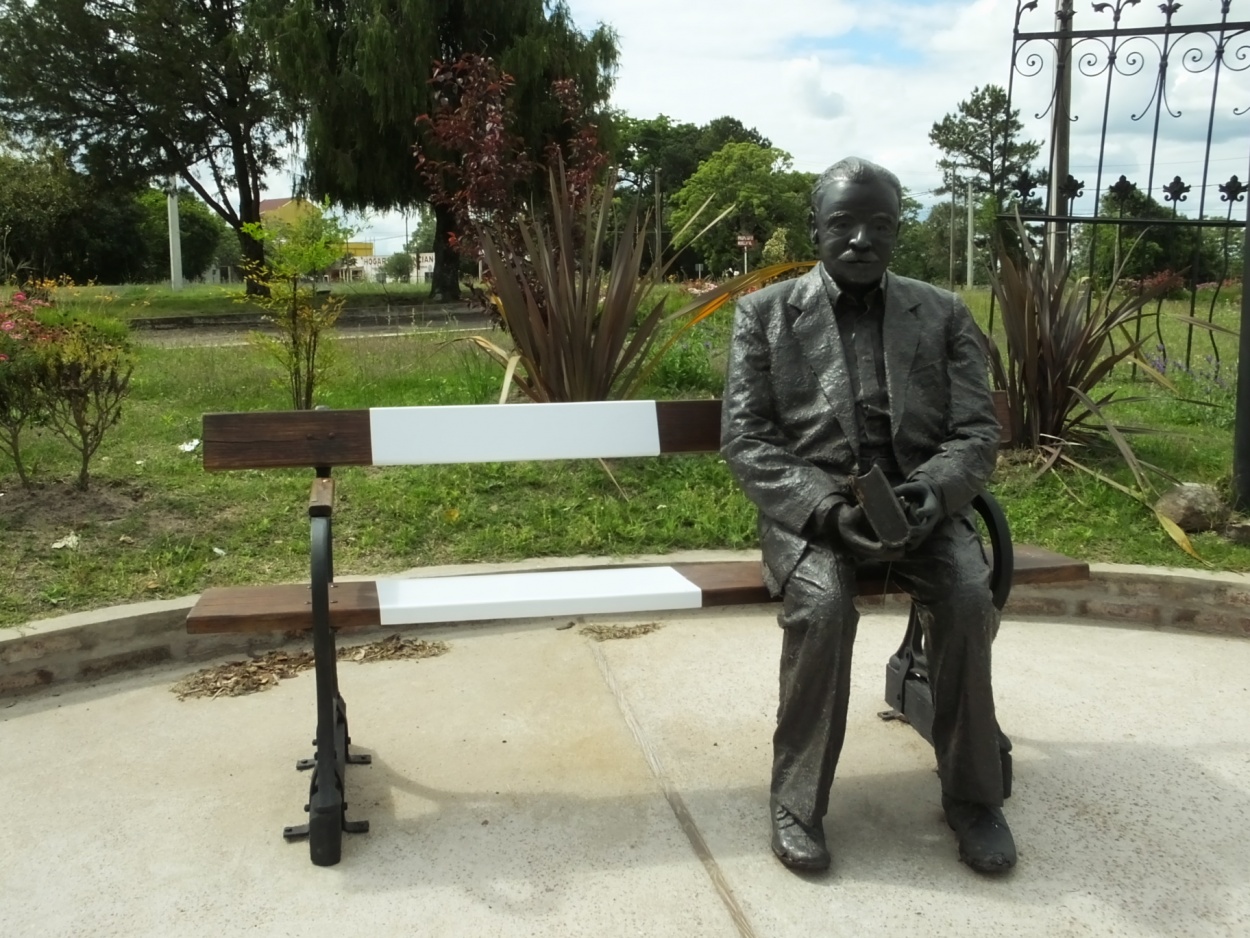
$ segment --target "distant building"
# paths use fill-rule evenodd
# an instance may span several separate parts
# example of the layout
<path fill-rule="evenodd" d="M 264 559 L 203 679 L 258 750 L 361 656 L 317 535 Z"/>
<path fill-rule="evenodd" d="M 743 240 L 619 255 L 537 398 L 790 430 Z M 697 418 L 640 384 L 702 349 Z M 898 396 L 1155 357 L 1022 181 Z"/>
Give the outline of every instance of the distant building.
<path fill-rule="evenodd" d="M 279 198 L 261 199 L 259 206 L 259 212 L 262 223 L 266 221 L 277 221 L 289 224 L 294 224 L 302 217 L 319 211 L 318 207 L 305 199 L 287 196 Z"/>
<path fill-rule="evenodd" d="M 319 206 L 303 198 L 287 196 L 287 197 L 264 199 L 260 201 L 260 212 L 262 224 L 268 220 L 292 224 L 311 213 L 320 212 Z M 350 241 L 343 244 L 343 253 L 346 257 L 357 258 L 370 258 L 374 256 L 374 243 Z M 342 279 L 346 280 L 357 279 L 361 274 L 359 262 L 343 264 L 329 273 L 327 279 L 335 280 Z"/>

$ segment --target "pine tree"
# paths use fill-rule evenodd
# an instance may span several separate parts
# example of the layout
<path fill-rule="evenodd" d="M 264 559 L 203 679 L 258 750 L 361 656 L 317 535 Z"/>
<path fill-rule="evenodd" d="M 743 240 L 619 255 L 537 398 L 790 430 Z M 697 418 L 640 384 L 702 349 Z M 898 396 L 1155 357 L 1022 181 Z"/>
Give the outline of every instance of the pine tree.
<path fill-rule="evenodd" d="M 975 193 L 993 196 L 998 206 L 1005 206 L 1013 182 L 1038 158 L 1041 146 L 1038 141 L 1020 139 L 1022 128 L 1018 109 L 1012 110 L 1005 90 L 996 84 L 974 88 L 969 98 L 959 103 L 956 112 L 933 124 L 929 136 L 930 140 L 944 155 L 938 162 L 945 181 L 936 194 L 949 193 L 952 186 L 965 184 L 971 178 Z"/>

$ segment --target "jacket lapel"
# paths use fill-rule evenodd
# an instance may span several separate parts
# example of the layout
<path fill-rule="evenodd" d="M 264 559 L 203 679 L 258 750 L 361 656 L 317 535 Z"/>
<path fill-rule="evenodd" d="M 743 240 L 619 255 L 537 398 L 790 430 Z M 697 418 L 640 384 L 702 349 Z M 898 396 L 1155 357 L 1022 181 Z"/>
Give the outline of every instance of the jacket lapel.
<path fill-rule="evenodd" d="M 882 334 L 886 376 L 889 396 L 892 433 L 897 435 L 901 422 L 911 371 L 919 340 L 920 330 L 916 311 L 920 304 L 919 299 L 896 277 L 887 274 L 885 290 L 885 309 Z"/>
<path fill-rule="evenodd" d="M 792 330 L 852 450 L 858 458 L 859 433 L 854 413 L 854 401 L 841 336 L 818 265 L 799 280 L 790 297 L 793 318 Z"/>

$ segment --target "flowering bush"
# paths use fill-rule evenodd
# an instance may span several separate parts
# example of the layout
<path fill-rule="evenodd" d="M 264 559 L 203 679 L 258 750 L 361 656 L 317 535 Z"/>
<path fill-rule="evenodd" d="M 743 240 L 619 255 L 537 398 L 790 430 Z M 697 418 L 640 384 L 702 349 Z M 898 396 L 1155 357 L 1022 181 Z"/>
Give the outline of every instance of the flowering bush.
<path fill-rule="evenodd" d="M 1182 401 L 1201 406 L 1189 417 L 1199 423 L 1223 429 L 1232 429 L 1235 417 L 1236 393 L 1236 367 L 1229 368 L 1212 354 L 1205 355 L 1202 360 L 1188 365 L 1181 359 L 1169 359 L 1166 347 L 1160 342 L 1146 360 L 1157 371 L 1168 376 L 1175 385 Z"/>
<path fill-rule="evenodd" d="M 62 315 L 45 302 L 18 291 L 0 305 L 0 449 L 9 456 L 23 485 L 31 484 L 22 453 L 22 433 L 31 428 L 46 428 L 66 440 L 79 454 L 78 488 L 87 488 L 89 463 L 107 431 L 119 421 L 122 400 L 128 395 L 133 361 L 125 324 L 103 317 Z"/>
<path fill-rule="evenodd" d="M 32 301 L 22 292 L 14 294 L 0 306 L 0 447 L 12 460 L 23 486 L 30 483 L 22 456 L 21 435 L 30 425 L 40 423 L 46 412 L 44 396 L 41 392 L 42 362 L 39 352 L 40 343 L 46 340 L 45 331 L 35 318 L 37 310 L 47 304 L 37 300 Z"/>
<path fill-rule="evenodd" d="M 1134 296 L 1148 295 L 1152 297 L 1177 298 L 1184 296 L 1187 289 L 1187 280 L 1183 275 L 1169 269 L 1165 269 L 1139 280 L 1122 280 L 1121 285 L 1126 294 Z"/>

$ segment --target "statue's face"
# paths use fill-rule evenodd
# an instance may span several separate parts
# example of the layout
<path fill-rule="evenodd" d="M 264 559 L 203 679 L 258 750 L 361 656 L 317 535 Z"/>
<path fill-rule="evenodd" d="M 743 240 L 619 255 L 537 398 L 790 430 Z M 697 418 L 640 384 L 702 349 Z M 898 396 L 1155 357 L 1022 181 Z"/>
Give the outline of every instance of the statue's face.
<path fill-rule="evenodd" d="M 884 274 L 894 249 L 898 235 L 900 208 L 896 194 L 888 184 L 875 179 L 865 182 L 834 179 L 819 191 L 812 220 L 812 236 L 822 263 L 835 282 L 844 287 L 864 286 L 878 282 Z"/>

